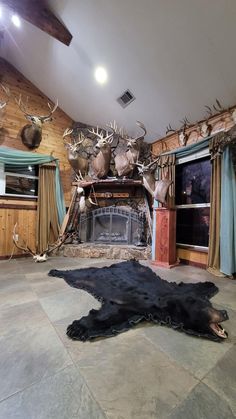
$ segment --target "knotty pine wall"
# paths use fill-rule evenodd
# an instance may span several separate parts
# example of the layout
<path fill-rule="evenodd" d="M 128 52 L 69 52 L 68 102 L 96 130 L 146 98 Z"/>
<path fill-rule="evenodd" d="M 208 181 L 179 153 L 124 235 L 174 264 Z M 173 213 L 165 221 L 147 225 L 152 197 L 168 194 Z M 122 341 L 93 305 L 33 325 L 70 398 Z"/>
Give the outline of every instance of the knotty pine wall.
<path fill-rule="evenodd" d="M 27 200 L 23 199 L 19 200 L 0 197 L 0 259 L 10 255 L 12 251 L 12 233 L 14 225 L 17 221 L 19 234 L 33 249 L 35 244 L 35 228 L 37 204 L 37 200 Z M 71 198 L 71 179 L 72 173 L 67 159 L 62 137 L 65 128 L 72 126 L 73 120 L 58 107 L 53 116 L 53 121 L 43 124 L 43 131 L 41 145 L 33 152 L 49 155 L 53 152 L 53 156 L 59 159 L 61 179 L 64 192 L 65 202 L 68 206 Z M 12 94 L 17 97 L 22 96 L 22 100 L 25 102 L 28 96 L 28 105 L 29 113 L 32 113 L 44 115 L 48 114 L 49 109 L 47 105 L 50 100 L 19 72 L 5 60 L 0 57 L 0 82 L 9 87 Z M 27 121 L 15 102 L 12 96 L 0 115 L 0 146 L 6 146 L 15 149 L 27 151 L 32 151 L 23 145 L 20 136 L 20 131 Z M 0 91 L 0 98 L 5 100 L 4 92 Z M 23 253 L 15 249 L 14 255 Z"/>
<path fill-rule="evenodd" d="M 194 265 L 202 266 L 203 267 L 207 265 L 208 253 L 206 252 L 201 252 L 191 249 L 185 249 L 177 247 L 177 257 L 181 260 L 188 262 Z M 152 145 L 152 151 L 154 155 L 158 155 L 163 152 L 171 151 L 180 147 L 177 133 L 173 133 L 156 141 Z M 214 134 L 220 131 L 226 131 L 235 125 L 232 119 L 231 115 L 229 111 L 226 111 L 221 113 L 210 118 L 207 122 L 213 127 L 211 134 Z M 203 140 L 203 138 L 197 134 L 197 125 L 196 125 L 185 131 L 189 136 L 186 146 L 199 141 Z"/>

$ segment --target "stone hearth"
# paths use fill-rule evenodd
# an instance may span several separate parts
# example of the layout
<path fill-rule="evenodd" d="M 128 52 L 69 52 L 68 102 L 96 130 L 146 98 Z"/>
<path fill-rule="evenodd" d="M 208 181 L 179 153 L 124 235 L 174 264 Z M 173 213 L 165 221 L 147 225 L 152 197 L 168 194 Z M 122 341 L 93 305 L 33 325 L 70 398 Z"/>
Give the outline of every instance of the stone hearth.
<path fill-rule="evenodd" d="M 66 244 L 60 248 L 60 255 L 67 257 L 90 258 L 99 258 L 114 259 L 129 260 L 133 258 L 140 260 L 144 260 L 151 259 L 151 247 L 149 246 L 141 247 L 129 245 L 116 245 L 98 244 L 94 245 L 90 243 L 84 243 L 82 244 Z"/>

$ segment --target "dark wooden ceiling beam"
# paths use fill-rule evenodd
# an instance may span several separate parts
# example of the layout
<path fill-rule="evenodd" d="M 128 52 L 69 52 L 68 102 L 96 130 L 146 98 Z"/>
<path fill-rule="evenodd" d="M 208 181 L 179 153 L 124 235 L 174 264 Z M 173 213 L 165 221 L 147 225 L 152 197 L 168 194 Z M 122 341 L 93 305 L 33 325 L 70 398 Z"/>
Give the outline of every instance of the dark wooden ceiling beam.
<path fill-rule="evenodd" d="M 68 46 L 72 39 L 72 35 L 68 30 L 59 20 L 48 8 L 45 3 L 41 0 L 1 0 L 1 4 L 4 5 L 12 11 L 19 15 L 22 18 L 58 40 Z"/>

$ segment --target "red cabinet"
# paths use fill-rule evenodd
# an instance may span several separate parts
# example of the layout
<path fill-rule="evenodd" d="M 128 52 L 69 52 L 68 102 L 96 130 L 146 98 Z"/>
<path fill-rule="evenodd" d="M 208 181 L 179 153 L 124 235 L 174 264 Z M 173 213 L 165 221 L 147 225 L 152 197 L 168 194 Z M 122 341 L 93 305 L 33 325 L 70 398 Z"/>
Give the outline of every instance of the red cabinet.
<path fill-rule="evenodd" d="M 155 257 L 152 262 L 153 264 L 161 267 L 170 268 L 178 265 L 176 254 L 176 209 L 158 208 L 154 208 L 154 215 L 156 218 L 156 228 L 154 233 L 153 240 L 155 240 Z"/>

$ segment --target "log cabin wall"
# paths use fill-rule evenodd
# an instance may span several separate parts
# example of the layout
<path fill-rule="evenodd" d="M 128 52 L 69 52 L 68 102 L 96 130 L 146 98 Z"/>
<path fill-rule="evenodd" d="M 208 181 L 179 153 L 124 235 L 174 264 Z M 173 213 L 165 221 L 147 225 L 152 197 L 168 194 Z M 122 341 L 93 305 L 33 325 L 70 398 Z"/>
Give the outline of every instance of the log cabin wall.
<path fill-rule="evenodd" d="M 189 263 L 196 266 L 203 267 L 207 267 L 208 253 L 205 251 L 199 251 L 191 249 L 186 249 L 177 247 L 177 258 L 186 263 Z M 228 110 L 213 116 L 207 120 L 212 127 L 211 135 L 216 133 L 220 131 L 227 131 L 235 125 L 230 110 Z M 178 149 L 180 146 L 177 132 L 155 141 L 152 145 L 152 151 L 154 155 L 158 155 L 163 152 L 168 152 L 175 149 Z M 197 142 L 203 140 L 202 136 L 198 134 L 198 124 L 188 129 L 186 129 L 186 133 L 188 137 L 187 145 L 189 145 Z M 231 110 L 235 108 L 235 106 L 231 108 Z M 205 121 L 201 121 L 202 124 Z"/>
<path fill-rule="evenodd" d="M 47 104 L 50 99 L 41 92 L 28 80 L 4 59 L 0 58 L 0 82 L 9 87 L 12 95 L 8 103 L 1 113 L 0 128 L 0 146 L 6 146 L 15 149 L 26 151 L 31 151 L 23 145 L 20 137 L 20 133 L 23 126 L 27 124 L 27 121 L 15 102 L 13 95 L 17 97 L 22 96 L 22 100 L 25 102 L 28 96 L 28 109 L 30 113 L 45 115 L 49 112 Z M 1 196 L 0 199 L 0 258 L 8 257 L 12 251 L 12 233 L 14 225 L 17 221 L 19 236 L 25 240 L 31 248 L 34 248 L 35 242 L 35 230 L 37 203 L 37 199 L 14 199 Z M 66 205 L 69 205 L 71 197 L 71 170 L 63 143 L 62 136 L 65 128 L 72 126 L 73 122 L 59 107 L 53 115 L 53 121 L 44 123 L 42 133 L 42 140 L 40 146 L 34 151 L 41 154 L 50 155 L 52 152 L 54 157 L 59 159 L 60 168 L 60 172 Z M 20 250 L 15 249 L 13 255 L 22 254 Z M 1 98 L 5 97 L 1 90 Z"/>

